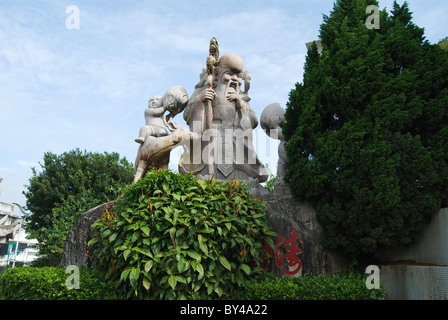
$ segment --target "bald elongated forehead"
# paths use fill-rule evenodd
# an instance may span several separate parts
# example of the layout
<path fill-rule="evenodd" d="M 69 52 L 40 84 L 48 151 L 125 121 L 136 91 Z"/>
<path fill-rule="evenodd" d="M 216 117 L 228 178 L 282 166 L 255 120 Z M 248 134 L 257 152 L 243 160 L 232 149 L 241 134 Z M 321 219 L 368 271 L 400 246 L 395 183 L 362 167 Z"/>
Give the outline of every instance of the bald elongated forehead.
<path fill-rule="evenodd" d="M 244 66 L 244 65 L 243 61 L 241 57 L 235 54 L 226 54 L 220 58 L 218 66 L 220 68 L 230 69 L 232 72 L 239 73 L 243 72 Z"/>

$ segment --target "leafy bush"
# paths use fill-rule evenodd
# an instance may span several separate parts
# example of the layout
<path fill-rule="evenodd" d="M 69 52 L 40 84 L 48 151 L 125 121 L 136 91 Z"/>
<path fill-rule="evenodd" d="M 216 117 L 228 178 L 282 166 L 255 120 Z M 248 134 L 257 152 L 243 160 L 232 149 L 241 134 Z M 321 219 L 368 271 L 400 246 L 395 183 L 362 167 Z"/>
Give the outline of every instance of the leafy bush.
<path fill-rule="evenodd" d="M 56 267 L 44 267 L 40 268 L 32 267 L 18 267 L 5 269 L 0 275 L 0 300 L 101 300 L 118 299 L 117 292 L 112 282 L 103 282 L 104 275 L 97 270 L 92 270 L 80 267 L 79 272 L 80 279 L 79 289 L 68 289 L 65 282 L 70 275 L 65 269 Z"/>
<path fill-rule="evenodd" d="M 276 235 L 267 229 L 263 204 L 248 193 L 247 187 L 237 180 L 227 182 L 198 180 L 194 175 L 180 175 L 167 170 L 150 171 L 146 177 L 125 188 L 112 212 L 107 211 L 103 217 L 95 222 L 93 227 L 97 235 L 88 244 L 101 243 L 95 253 L 98 265 L 108 271 L 107 275 L 118 282 L 119 287 L 127 298 L 177 299 L 219 297 L 232 291 L 234 287 L 242 284 L 245 280 L 262 270 L 256 266 L 261 261 L 262 247 L 266 240 L 273 247 L 272 239 L 267 235 Z"/>
<path fill-rule="evenodd" d="M 367 289 L 365 284 L 366 276 L 360 273 L 356 274 L 335 275 L 323 276 L 306 276 L 298 278 L 292 277 L 286 277 L 276 278 L 272 276 L 259 281 L 247 281 L 240 289 L 238 293 L 238 299 L 243 300 L 383 300 L 385 297 L 385 288 L 381 285 L 379 289 Z"/>

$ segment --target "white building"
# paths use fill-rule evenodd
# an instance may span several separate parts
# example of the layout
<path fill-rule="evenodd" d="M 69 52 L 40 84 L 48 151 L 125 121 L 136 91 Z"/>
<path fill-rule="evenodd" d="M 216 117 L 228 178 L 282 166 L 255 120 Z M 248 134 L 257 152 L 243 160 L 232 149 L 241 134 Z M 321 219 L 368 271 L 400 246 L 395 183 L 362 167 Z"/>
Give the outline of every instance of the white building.
<path fill-rule="evenodd" d="M 38 249 L 37 246 L 38 242 L 34 239 L 27 239 L 28 234 L 24 230 L 21 217 L 14 214 L 14 206 L 6 203 L 0 202 L 0 268 L 11 266 L 16 263 L 20 263 L 26 265 L 37 258 Z M 17 251 L 16 248 L 16 244 L 18 243 Z"/>

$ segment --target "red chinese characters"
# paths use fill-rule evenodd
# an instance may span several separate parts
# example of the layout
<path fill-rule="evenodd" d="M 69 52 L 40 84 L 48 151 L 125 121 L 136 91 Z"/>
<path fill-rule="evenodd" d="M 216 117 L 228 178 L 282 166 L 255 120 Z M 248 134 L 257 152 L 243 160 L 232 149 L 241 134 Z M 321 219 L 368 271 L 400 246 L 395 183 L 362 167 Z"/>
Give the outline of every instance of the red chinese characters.
<path fill-rule="evenodd" d="M 280 268 L 282 267 L 285 259 L 288 265 L 284 267 L 284 273 L 288 275 L 295 275 L 300 271 L 302 267 L 302 263 L 300 259 L 297 255 L 301 254 L 303 251 L 299 246 L 297 240 L 303 244 L 303 239 L 299 238 L 295 229 L 291 229 L 291 236 L 285 241 L 283 236 L 279 236 L 277 243 L 276 243 L 274 256 L 276 265 Z M 286 251 L 286 253 L 283 252 Z"/>

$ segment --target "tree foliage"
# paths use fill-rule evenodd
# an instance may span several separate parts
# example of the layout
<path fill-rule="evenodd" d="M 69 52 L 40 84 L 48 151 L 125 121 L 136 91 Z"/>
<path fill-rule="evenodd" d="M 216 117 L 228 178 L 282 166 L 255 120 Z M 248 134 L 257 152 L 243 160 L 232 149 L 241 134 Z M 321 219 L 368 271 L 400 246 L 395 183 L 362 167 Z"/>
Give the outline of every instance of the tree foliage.
<path fill-rule="evenodd" d="M 104 153 L 104 154 L 81 151 L 77 149 L 58 155 L 51 153 L 45 153 L 39 171 L 34 168 L 25 195 L 27 200 L 26 205 L 31 214 L 26 219 L 26 229 L 30 236 L 39 241 L 40 254 L 47 259 L 44 264 L 49 265 L 55 265 L 59 264 L 66 236 L 76 220 L 81 214 L 94 207 L 116 197 L 119 188 L 133 181 L 133 167 L 125 158 L 121 159 L 117 153 Z"/>
<path fill-rule="evenodd" d="M 89 246 L 98 243 L 95 255 L 98 267 L 105 269 L 110 277 L 117 281 L 121 292 L 128 298 L 157 299 L 217 298 L 227 294 L 246 280 L 262 271 L 257 265 L 262 261 L 263 245 L 268 242 L 273 248 L 273 240 L 267 235 L 276 235 L 267 229 L 263 203 L 253 198 L 247 190 L 246 186 L 237 180 L 227 182 L 198 180 L 193 174 L 182 175 L 166 170 L 150 171 L 145 177 L 124 189 L 113 210 L 107 211 L 93 226 L 97 236 L 89 242 Z"/>
<path fill-rule="evenodd" d="M 316 206 L 319 220 L 325 228 L 324 245 L 355 255 L 374 252 L 381 247 L 391 248 L 411 243 L 424 222 L 435 211 L 448 203 L 448 55 L 438 47 L 425 40 L 423 29 L 412 23 L 412 15 L 406 2 L 401 6 L 395 2 L 390 14 L 380 11 L 380 29 L 369 29 L 365 26 L 367 5 L 378 5 L 376 0 L 337 0 L 330 16 L 325 16 L 319 32 L 324 51 L 319 55 L 315 44 L 309 51 L 306 59 L 303 83 L 298 83 L 291 92 L 286 112 L 286 122 L 283 128 L 288 143 L 286 147 L 288 158 L 286 178 L 292 192 L 298 199 L 310 201 Z"/>
<path fill-rule="evenodd" d="M 439 44 L 439 45 L 444 51 L 448 51 L 448 37 L 443 38 L 445 39 L 440 40 L 438 44 Z"/>

